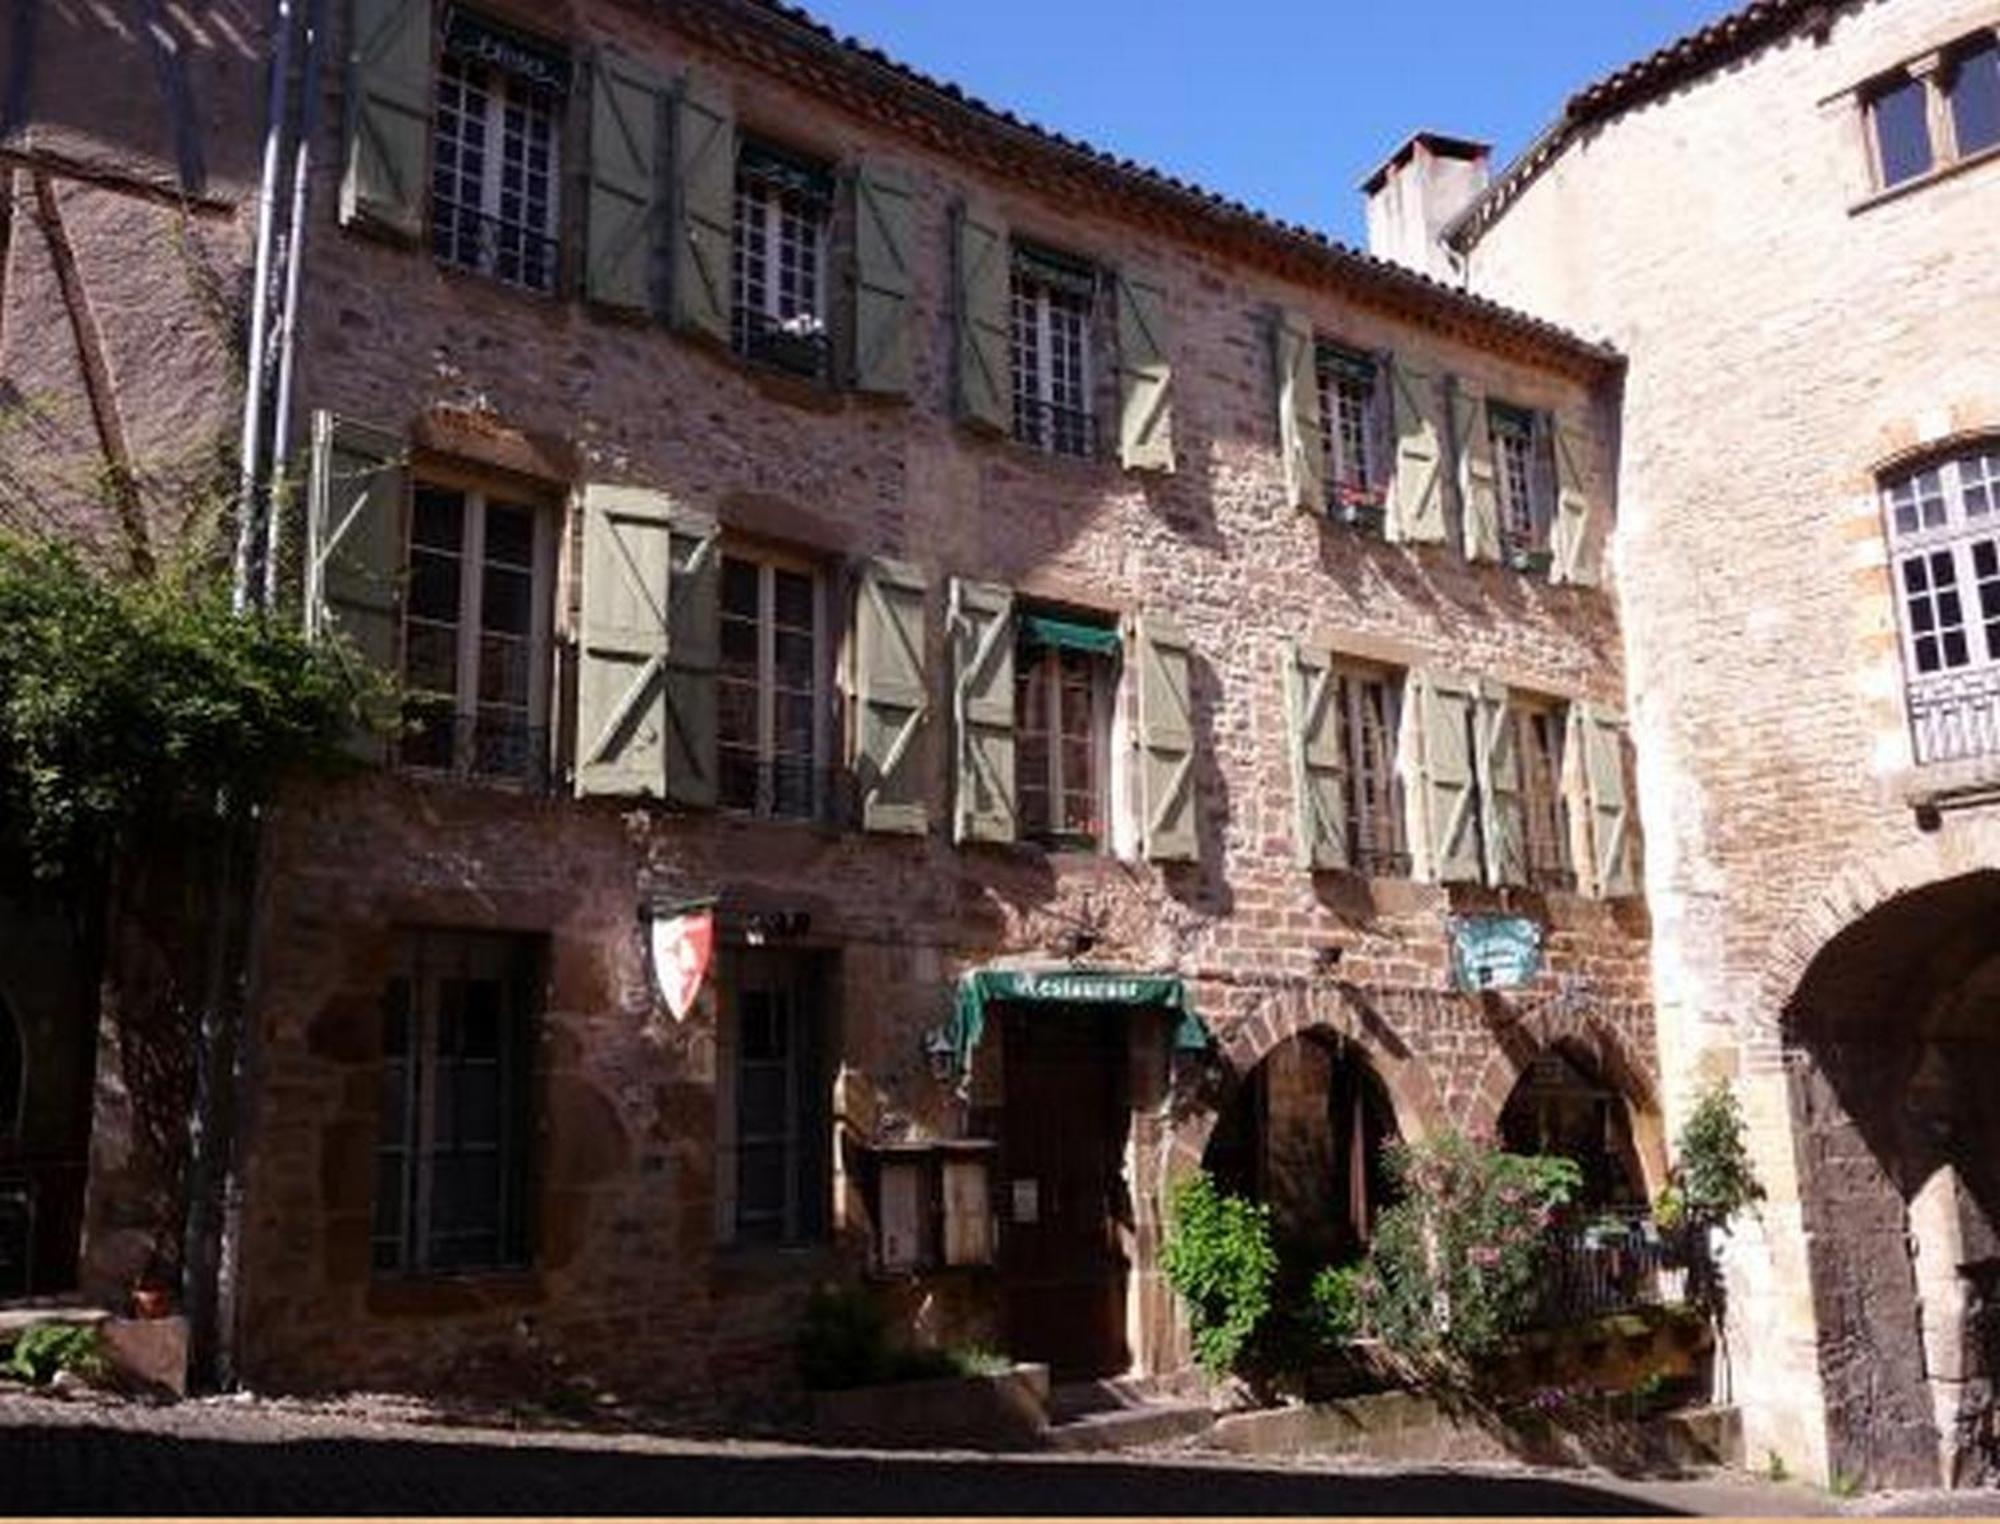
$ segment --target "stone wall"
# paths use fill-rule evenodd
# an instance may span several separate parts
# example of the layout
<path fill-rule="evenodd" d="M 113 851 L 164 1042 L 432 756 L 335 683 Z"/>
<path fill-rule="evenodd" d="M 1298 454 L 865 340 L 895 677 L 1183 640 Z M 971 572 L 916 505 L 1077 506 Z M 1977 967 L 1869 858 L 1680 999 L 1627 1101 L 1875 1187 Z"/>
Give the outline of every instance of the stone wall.
<path fill-rule="evenodd" d="M 2000 392 L 1981 337 L 2000 331 L 2000 302 L 1981 251 L 2000 189 L 1993 163 L 1872 200 L 1855 85 L 1993 21 L 1990 7 L 1954 0 L 1901 0 L 1803 10 L 1800 31 L 1579 132 L 1471 251 L 1471 287 L 1614 342 L 1630 356 L 1618 474 L 1621 514 L 1615 549 L 1647 842 L 1655 982 L 1670 1118 L 1706 1075 L 1731 1076 L 1745 1104 L 1769 1201 L 1732 1240 L 1732 1366 L 1751 1456 L 1775 1450 L 1808 1475 L 1915 1476 L 1927 1462 L 1885 1464 L 1863 1437 L 1889 1414 L 1870 1393 L 1874 1360 L 1826 1334 L 1832 1310 L 1867 1294 L 1874 1253 L 1807 1256 L 1816 1218 L 1838 1236 L 1855 1208 L 1822 1164 L 1841 1153 L 1842 1111 L 1808 1104 L 1816 1080 L 1787 1081 L 1783 1007 L 1816 951 L 1860 910 L 1841 887 L 1855 879 L 1913 888 L 1983 859 L 1969 838 L 1984 810 L 1952 810 L 1935 835 L 1922 834 L 1908 797 L 1929 785 L 1914 773 L 1876 481 L 1881 464 L 1926 442 L 2000 425 Z"/>

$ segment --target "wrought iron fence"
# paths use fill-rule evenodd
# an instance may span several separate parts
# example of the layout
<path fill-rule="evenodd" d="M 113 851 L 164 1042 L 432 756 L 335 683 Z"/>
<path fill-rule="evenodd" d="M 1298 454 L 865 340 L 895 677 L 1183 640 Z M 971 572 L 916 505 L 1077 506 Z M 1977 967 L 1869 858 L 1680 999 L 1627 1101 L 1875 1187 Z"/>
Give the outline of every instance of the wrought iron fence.
<path fill-rule="evenodd" d="M 735 345 L 741 355 L 755 363 L 814 380 L 824 379 L 829 372 L 830 341 L 824 325 L 818 318 L 806 316 L 790 319 L 778 319 L 740 304 L 734 311 Z"/>
<path fill-rule="evenodd" d="M 447 264 L 481 273 L 542 293 L 553 292 L 557 282 L 559 240 L 518 222 L 506 220 L 441 196 L 434 203 L 433 246 L 438 258 Z"/>
<path fill-rule="evenodd" d="M 1617 1221 L 1600 1221 L 1555 1230 L 1542 1260 L 1542 1293 L 1533 1322 L 1538 1327 L 1563 1327 L 1647 1306 L 1668 1305 L 1685 1301 L 1701 1281 L 1700 1245 L 1691 1233 L 1662 1230 L 1650 1217 L 1639 1216 Z"/>
<path fill-rule="evenodd" d="M 508 784 L 530 792 L 547 792 L 551 782 L 548 727 L 518 723 L 488 715 L 470 716 L 427 708 L 420 700 L 411 703 L 397 747 L 397 761 L 402 766 L 486 782 Z"/>
<path fill-rule="evenodd" d="M 1915 757 L 1918 763 L 1944 762 L 2000 752 L 2000 666 L 1924 677 L 1909 680 L 1907 694 Z"/>
<path fill-rule="evenodd" d="M 1048 400 L 1017 395 L 1014 400 L 1014 434 L 1018 440 L 1054 454 L 1093 458 L 1098 452 L 1096 422 L 1090 409 L 1060 405 Z"/>
<path fill-rule="evenodd" d="M 843 767 L 821 767 L 791 759 L 758 759 L 724 749 L 719 764 L 719 806 L 768 819 L 793 819 L 841 828 L 855 826 L 859 817 L 858 791 L 853 772 Z"/>

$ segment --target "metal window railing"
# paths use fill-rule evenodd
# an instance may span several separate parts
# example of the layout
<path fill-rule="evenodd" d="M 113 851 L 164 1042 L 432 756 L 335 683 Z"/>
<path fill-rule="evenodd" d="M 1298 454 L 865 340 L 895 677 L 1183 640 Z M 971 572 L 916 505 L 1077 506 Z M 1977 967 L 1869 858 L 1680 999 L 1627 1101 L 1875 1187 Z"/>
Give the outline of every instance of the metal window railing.
<path fill-rule="evenodd" d="M 453 711 L 439 712 L 414 701 L 406 713 L 404 727 L 395 744 L 396 764 L 413 770 L 441 773 L 468 780 L 508 785 L 533 793 L 547 792 L 552 783 L 549 728 L 482 715 L 466 716 Z"/>
<path fill-rule="evenodd" d="M 1053 454 L 1089 458 L 1098 454 L 1096 420 L 1089 409 L 1062 405 L 1047 400 L 1017 395 L 1014 401 L 1014 434 L 1017 440 Z"/>
<path fill-rule="evenodd" d="M 829 374 L 831 346 L 823 321 L 813 316 L 781 320 L 745 306 L 737 306 L 734 315 L 735 342 L 739 353 L 754 363 L 819 381 Z"/>
<path fill-rule="evenodd" d="M 1669 1305 L 1685 1301 L 1700 1275 L 1700 1244 L 1692 1232 L 1663 1230 L 1646 1214 L 1635 1214 L 1627 1219 L 1556 1228 L 1545 1246 L 1540 1275 L 1541 1294 L 1533 1322 L 1538 1327 L 1563 1327 L 1647 1306 Z"/>
<path fill-rule="evenodd" d="M 720 760 L 718 805 L 722 808 L 767 819 L 804 821 L 843 829 L 853 827 L 859 820 L 858 790 L 853 773 L 845 767 L 818 766 L 789 759 L 758 759 L 725 750 Z"/>
<path fill-rule="evenodd" d="M 2000 753 L 2000 665 L 1911 679 L 1906 688 L 1915 759 L 1920 764 L 1944 762 Z"/>
<path fill-rule="evenodd" d="M 557 282 L 559 243 L 556 238 L 522 223 L 504 220 L 464 203 L 440 195 L 434 202 L 432 244 L 437 257 L 446 264 L 484 274 L 543 294 L 553 292 Z"/>

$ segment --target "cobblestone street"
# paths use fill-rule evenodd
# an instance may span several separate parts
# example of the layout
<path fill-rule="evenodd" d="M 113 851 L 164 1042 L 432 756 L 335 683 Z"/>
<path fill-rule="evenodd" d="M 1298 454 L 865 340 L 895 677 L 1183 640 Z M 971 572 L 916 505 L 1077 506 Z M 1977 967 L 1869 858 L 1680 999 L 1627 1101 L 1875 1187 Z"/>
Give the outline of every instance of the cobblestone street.
<path fill-rule="evenodd" d="M 1181 1450 L 1101 1457 L 833 1451 L 763 1443 L 439 1426 L 290 1403 L 218 1399 L 158 1408 L 0 1396 L 0 1514 L 601 1514 L 634 1513 L 753 1515 L 1247 1514 L 1786 1515 L 1842 1512 L 1835 1500 L 1814 1489 L 1728 1476 L 1666 1482 L 1500 1468 L 1375 1468 L 1331 1461 L 1249 1462 Z M 1993 1494 L 1923 1498 L 1924 1511 L 1993 1511 Z M 1884 1512 L 1903 1500 L 1883 1499 L 1848 1506 L 1854 1511 Z"/>

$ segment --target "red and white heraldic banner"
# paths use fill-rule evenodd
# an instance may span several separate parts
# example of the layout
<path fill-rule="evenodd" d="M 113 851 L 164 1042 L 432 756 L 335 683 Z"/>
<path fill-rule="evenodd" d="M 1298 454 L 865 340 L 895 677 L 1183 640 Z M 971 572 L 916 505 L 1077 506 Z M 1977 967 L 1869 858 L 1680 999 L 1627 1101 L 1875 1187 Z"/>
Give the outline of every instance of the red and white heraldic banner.
<path fill-rule="evenodd" d="M 655 917 L 651 923 L 651 949 L 654 974 L 659 993 L 676 1021 L 683 1021 L 694 1004 L 711 966 L 715 937 L 715 919 L 713 909 L 704 909 L 667 917 Z"/>

